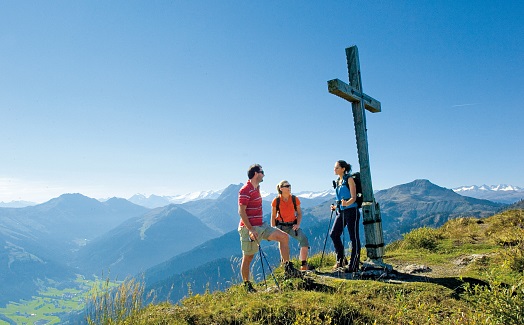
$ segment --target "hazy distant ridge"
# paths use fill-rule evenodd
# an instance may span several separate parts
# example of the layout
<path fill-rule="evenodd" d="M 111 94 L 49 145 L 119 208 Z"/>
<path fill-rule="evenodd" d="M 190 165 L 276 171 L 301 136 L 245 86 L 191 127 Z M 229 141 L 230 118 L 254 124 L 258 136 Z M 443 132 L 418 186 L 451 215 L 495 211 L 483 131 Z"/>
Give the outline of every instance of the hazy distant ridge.
<path fill-rule="evenodd" d="M 524 188 L 516 186 L 504 184 L 498 185 L 483 185 L 479 186 L 475 185 L 458 187 L 453 189 L 453 191 L 461 195 L 466 196 L 482 199 L 490 200 L 490 201 L 503 203 L 510 204 L 514 203 L 524 198 Z"/>
<path fill-rule="evenodd" d="M 155 208 L 165 206 L 171 204 L 181 204 L 186 203 L 192 201 L 204 199 L 216 199 L 220 196 L 224 189 L 216 191 L 212 190 L 195 192 L 171 196 L 158 196 L 153 194 L 148 197 L 142 194 L 136 194 L 127 200 L 131 201 L 130 202 L 150 208 Z"/>
<path fill-rule="evenodd" d="M 151 195 L 148 197 L 142 194 L 136 194 L 127 200 L 133 203 L 139 205 L 149 208 L 156 208 L 166 206 L 170 204 L 181 204 L 206 199 L 214 200 L 219 198 L 227 188 L 219 190 L 213 190 L 193 192 L 172 196 L 165 196 Z M 327 190 L 323 191 L 305 191 L 294 193 L 298 197 L 311 200 L 315 203 L 319 203 L 323 200 L 334 196 L 334 190 Z M 261 194 L 264 200 L 271 201 L 276 195 L 276 193 L 269 193 L 262 190 L 261 189 Z"/>
<path fill-rule="evenodd" d="M 494 192 L 503 191 L 520 191 L 520 192 L 524 191 L 524 189 L 516 186 L 504 184 L 499 184 L 501 185 L 483 185 L 479 186 L 475 185 L 467 186 L 463 186 L 458 188 L 452 189 L 456 192 L 481 191 L 496 191 Z"/>

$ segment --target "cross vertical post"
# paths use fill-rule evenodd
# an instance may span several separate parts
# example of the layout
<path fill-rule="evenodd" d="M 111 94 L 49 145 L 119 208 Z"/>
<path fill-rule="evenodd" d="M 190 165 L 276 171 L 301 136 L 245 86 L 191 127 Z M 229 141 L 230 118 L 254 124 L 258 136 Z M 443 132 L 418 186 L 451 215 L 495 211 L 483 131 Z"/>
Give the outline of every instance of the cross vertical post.
<path fill-rule="evenodd" d="M 375 113 L 381 111 L 381 103 L 370 96 L 363 94 L 358 50 L 356 46 L 352 46 L 346 49 L 346 54 L 350 84 L 349 85 L 338 79 L 328 80 L 328 91 L 352 103 L 352 108 L 361 178 L 363 199 L 362 210 L 366 244 L 367 256 L 371 263 L 388 267 L 383 263 L 384 249 L 383 233 L 379 205 L 375 200 L 373 192 L 369 158 L 365 110 Z"/>

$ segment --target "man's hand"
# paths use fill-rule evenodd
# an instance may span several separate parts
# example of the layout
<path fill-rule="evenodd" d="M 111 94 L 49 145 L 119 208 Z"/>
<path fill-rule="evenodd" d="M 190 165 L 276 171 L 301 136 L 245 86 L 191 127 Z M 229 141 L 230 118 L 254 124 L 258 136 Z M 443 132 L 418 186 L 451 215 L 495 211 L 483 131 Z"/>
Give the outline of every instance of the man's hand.
<path fill-rule="evenodd" d="M 249 231 L 249 235 L 252 240 L 257 241 L 258 241 L 258 234 L 256 230 L 254 229 L 250 230 Z"/>

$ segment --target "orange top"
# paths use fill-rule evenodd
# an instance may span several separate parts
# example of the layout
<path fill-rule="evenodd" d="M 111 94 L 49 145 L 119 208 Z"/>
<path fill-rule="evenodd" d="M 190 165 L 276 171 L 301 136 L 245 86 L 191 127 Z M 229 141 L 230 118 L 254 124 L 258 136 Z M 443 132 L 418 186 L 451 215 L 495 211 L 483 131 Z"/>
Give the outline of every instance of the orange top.
<path fill-rule="evenodd" d="M 293 203 L 291 196 L 289 197 L 287 201 L 284 201 L 281 195 L 279 195 L 280 197 L 279 210 L 279 215 L 276 216 L 276 220 L 278 220 L 284 222 L 292 222 L 296 219 L 294 206 Z M 272 207 L 276 207 L 276 203 L 277 199 L 275 197 L 272 202 Z M 296 201 L 297 209 L 300 205 L 300 201 L 298 197 L 296 197 Z"/>

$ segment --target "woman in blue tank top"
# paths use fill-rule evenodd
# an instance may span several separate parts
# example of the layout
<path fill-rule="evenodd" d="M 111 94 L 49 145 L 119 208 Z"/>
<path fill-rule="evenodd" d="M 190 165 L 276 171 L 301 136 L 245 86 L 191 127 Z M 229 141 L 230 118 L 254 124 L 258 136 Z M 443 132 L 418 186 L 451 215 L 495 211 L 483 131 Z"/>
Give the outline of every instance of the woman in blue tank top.
<path fill-rule="evenodd" d="M 335 163 L 334 172 L 339 177 L 336 181 L 335 188 L 336 192 L 337 206 L 331 205 L 332 210 L 338 210 L 330 235 L 335 249 L 337 261 L 333 268 L 336 269 L 347 266 L 346 272 L 356 272 L 359 268 L 360 253 L 361 247 L 359 232 L 359 225 L 360 215 L 356 201 L 357 196 L 355 183 L 352 177 L 350 177 L 351 169 L 351 165 L 341 159 Z M 341 237 L 346 226 L 347 226 L 352 247 L 349 265 L 345 257 L 344 246 Z"/>

